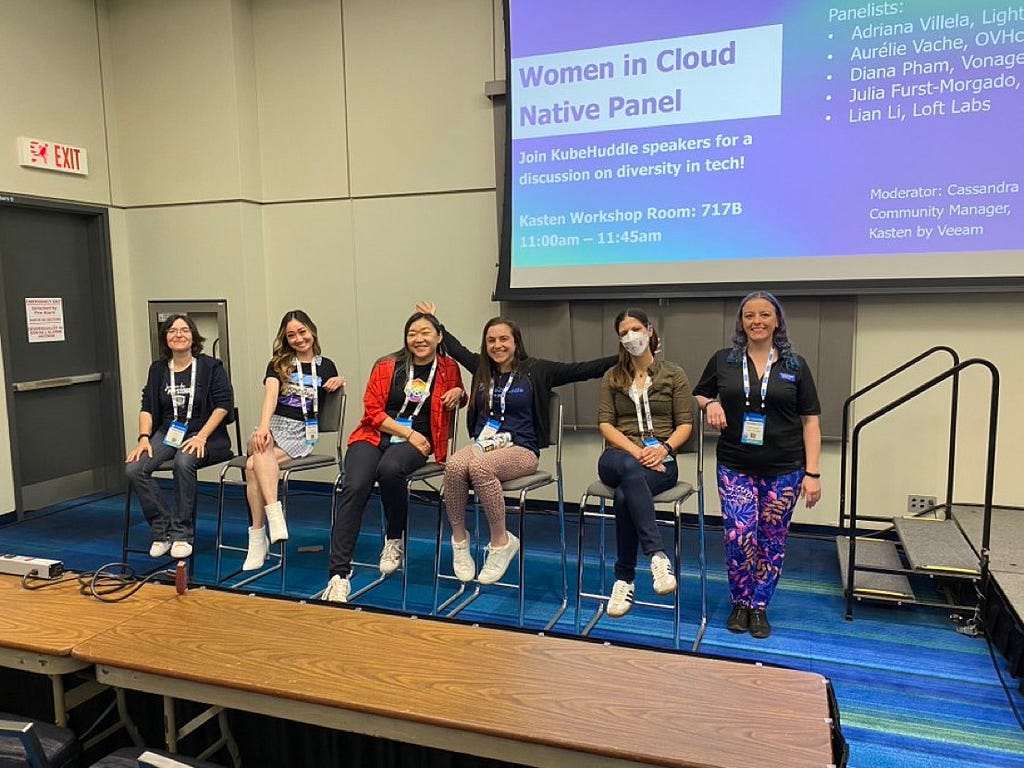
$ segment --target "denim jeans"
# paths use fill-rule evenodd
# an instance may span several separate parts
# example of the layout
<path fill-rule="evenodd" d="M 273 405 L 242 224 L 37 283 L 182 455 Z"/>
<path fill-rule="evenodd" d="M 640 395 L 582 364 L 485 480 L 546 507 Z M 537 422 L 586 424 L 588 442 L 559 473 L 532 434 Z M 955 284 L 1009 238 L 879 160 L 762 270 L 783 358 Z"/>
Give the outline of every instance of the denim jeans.
<path fill-rule="evenodd" d="M 598 472 L 601 482 L 614 489 L 614 511 L 616 522 L 617 560 L 615 566 L 615 576 L 617 580 L 634 582 L 638 547 L 649 556 L 664 549 L 660 531 L 657 526 L 653 497 L 673 487 L 677 483 L 678 467 L 674 461 L 664 465 L 664 472 L 647 469 L 625 451 L 615 448 L 607 448 L 599 459 Z"/>

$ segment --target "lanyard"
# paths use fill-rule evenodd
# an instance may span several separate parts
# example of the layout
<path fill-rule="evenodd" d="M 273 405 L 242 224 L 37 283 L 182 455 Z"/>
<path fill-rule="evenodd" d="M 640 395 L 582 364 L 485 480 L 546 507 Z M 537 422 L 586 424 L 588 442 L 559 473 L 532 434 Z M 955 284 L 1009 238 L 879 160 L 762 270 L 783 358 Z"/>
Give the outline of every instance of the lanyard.
<path fill-rule="evenodd" d="M 426 385 L 425 392 L 423 396 L 418 402 L 410 417 L 414 419 L 418 416 L 424 403 L 429 398 L 437 367 L 437 356 L 432 362 Z M 399 410 L 396 419 L 401 418 L 406 408 L 411 401 L 411 386 L 415 370 L 415 365 L 410 363 L 408 371 L 407 382 L 405 388 L 405 399 L 402 406 Z"/>
<path fill-rule="evenodd" d="M 761 399 L 761 409 L 764 411 L 767 388 L 771 370 L 774 359 L 774 350 L 770 350 L 765 369 L 762 377 L 760 393 Z M 743 383 L 745 398 L 745 404 L 749 409 L 750 403 L 750 380 L 748 364 L 748 357 L 745 349 L 742 364 Z"/>
<path fill-rule="evenodd" d="M 651 379 L 649 373 L 643 390 L 637 391 L 635 384 L 631 386 L 630 395 L 635 404 L 638 426 L 642 437 L 649 435 L 653 436 L 654 430 L 653 420 L 648 397 L 648 391 L 651 385 Z M 644 415 L 646 415 L 646 423 L 650 426 L 645 426 Z M 641 409 L 641 402 L 643 406 L 643 412 Z"/>
<path fill-rule="evenodd" d="M 302 364 L 296 355 L 294 361 L 297 371 L 298 386 L 300 401 L 300 405 L 304 421 L 307 418 L 306 411 L 305 386 L 303 380 Z M 317 380 L 316 357 L 311 360 L 311 379 L 313 391 L 312 402 L 313 418 L 318 418 L 318 391 Z"/>
<path fill-rule="evenodd" d="M 514 372 L 510 372 L 508 380 L 502 389 L 499 394 L 500 400 L 500 406 L 499 421 L 503 422 L 505 417 L 507 395 L 510 390 L 514 377 Z M 493 417 L 494 405 L 494 398 L 496 387 L 496 379 L 492 378 L 488 396 L 488 418 Z"/>
<path fill-rule="evenodd" d="M 184 423 L 186 424 L 190 421 L 193 410 L 198 362 L 194 357 L 191 364 L 191 373 L 190 384 L 188 392 L 188 405 Z M 178 422 L 178 407 L 177 400 L 175 396 L 175 373 L 173 364 L 173 360 L 169 360 L 168 365 L 170 381 L 170 389 L 173 412 L 173 421 Z"/>

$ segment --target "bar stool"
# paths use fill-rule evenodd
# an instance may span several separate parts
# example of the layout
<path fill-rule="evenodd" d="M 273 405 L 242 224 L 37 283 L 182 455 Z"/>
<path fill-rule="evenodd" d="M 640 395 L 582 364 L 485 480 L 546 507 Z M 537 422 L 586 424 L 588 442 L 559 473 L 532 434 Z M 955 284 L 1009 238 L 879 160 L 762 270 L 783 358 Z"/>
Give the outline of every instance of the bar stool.
<path fill-rule="evenodd" d="M 439 520 L 442 514 L 441 491 L 445 464 L 430 460 L 423 466 L 411 473 L 407 480 L 407 495 L 410 501 L 416 486 L 426 486 L 422 490 L 428 490 L 438 495 L 437 513 Z M 409 555 L 408 538 L 408 520 L 402 537 L 404 557 L 402 563 L 397 570 L 402 573 L 402 585 L 401 608 L 404 612 L 407 608 L 408 578 L 408 559 Z M 458 429 L 459 413 L 458 408 L 451 416 L 448 440 L 448 456 L 456 450 L 456 437 Z M 349 603 L 364 595 L 384 582 L 389 577 L 382 574 L 372 582 L 354 591 L 349 597 Z M 331 538 L 333 542 L 337 495 L 341 490 L 343 482 L 343 474 L 339 473 L 332 490 L 332 507 Z M 379 500 L 381 542 L 382 548 L 386 538 L 387 521 L 382 499 Z M 355 561 L 351 563 L 353 570 L 357 567 L 372 569 L 379 569 L 379 564 Z M 315 595 L 314 600 L 320 596 L 322 591 Z M 435 553 L 435 566 L 438 559 Z"/>
<path fill-rule="evenodd" d="M 518 555 L 519 583 L 497 582 L 491 586 L 518 590 L 518 626 L 524 626 L 525 617 L 526 511 L 527 497 L 530 493 L 555 483 L 557 490 L 557 511 L 559 526 L 560 558 L 562 577 L 562 598 L 560 606 L 544 627 L 544 631 L 551 630 L 568 608 L 567 558 L 562 458 L 563 406 L 557 393 L 552 393 L 550 404 L 550 444 L 555 450 L 555 475 L 541 469 L 529 475 L 502 483 L 503 494 L 518 494 L 518 503 L 508 510 L 518 512 L 520 547 Z M 481 596 L 481 586 L 478 582 L 469 596 L 455 604 L 465 593 L 467 584 L 460 581 L 454 574 L 442 573 L 440 559 L 446 515 L 439 515 L 437 556 L 435 566 L 435 615 L 455 605 L 445 616 L 454 617 Z M 459 585 L 458 590 L 439 604 L 439 590 L 441 581 L 456 581 Z M 476 534 L 480 531 L 479 505 L 475 502 L 476 518 Z"/>
<path fill-rule="evenodd" d="M 344 386 L 334 392 L 326 394 L 322 402 L 319 420 L 323 427 L 320 431 L 321 437 L 335 433 L 335 448 L 333 454 L 313 454 L 283 462 L 279 467 L 279 496 L 283 511 L 286 515 L 289 480 L 292 474 L 339 465 L 342 454 L 342 435 L 347 397 Z M 242 454 L 228 462 L 221 471 L 218 492 L 218 506 L 216 548 L 215 581 L 218 586 L 242 573 L 241 567 L 222 577 L 222 553 L 226 551 L 246 553 L 248 548 L 223 543 L 223 520 L 226 486 L 245 487 L 245 468 L 248 457 Z M 268 557 L 273 563 L 229 586 L 233 588 L 241 587 L 278 570 L 282 571 L 280 593 L 285 591 L 285 570 L 287 562 L 287 540 L 278 542 L 278 551 L 269 551 Z M 238 470 L 241 480 L 228 480 L 227 475 L 232 468 Z"/>
<path fill-rule="evenodd" d="M 704 432 L 699 409 L 694 399 L 695 428 L 686 443 L 677 451 L 677 460 L 685 455 L 694 454 L 697 460 L 694 484 L 681 480 L 673 487 L 653 497 L 656 507 L 670 504 L 670 511 L 658 510 L 656 525 L 673 529 L 674 544 L 674 574 L 678 583 L 671 602 L 634 600 L 634 605 L 673 611 L 673 643 L 675 648 L 680 648 L 680 630 L 682 579 L 682 518 L 684 501 L 697 494 L 698 546 L 698 572 L 700 583 L 700 620 L 692 651 L 698 650 L 707 626 L 707 608 L 706 587 L 707 583 L 704 520 L 705 501 L 703 477 L 703 454 Z M 598 481 L 591 484 L 584 493 L 580 501 L 579 538 L 577 558 L 576 633 L 586 637 L 604 614 L 610 597 L 607 580 L 606 523 L 615 520 L 614 513 L 607 511 L 606 504 L 614 499 L 614 489 Z M 599 592 L 584 591 L 585 549 L 585 536 L 588 520 L 598 520 L 598 538 Z M 584 627 L 582 624 L 581 603 L 585 599 L 598 601 L 598 606 Z M 592 497 L 598 499 L 598 510 L 588 510 L 587 502 Z"/>
<path fill-rule="evenodd" d="M 123 522 L 122 562 L 128 563 L 130 554 L 148 553 L 149 549 L 129 546 L 132 505 L 132 487 L 129 482 L 126 492 Z M 238 408 L 234 406 L 231 419 L 234 425 L 234 440 L 233 453 L 236 457 L 243 454 Z M 174 465 L 173 459 L 161 463 L 153 473 L 173 474 Z M 195 547 L 192 554 L 187 560 L 190 579 L 192 574 L 195 552 Z M 167 566 L 161 563 L 158 567 L 151 569 L 147 574 Z M 226 462 L 218 462 L 201 468 L 214 467 Z M 192 523 L 195 529 L 196 518 L 194 518 Z M 164 559 L 173 560 L 169 556 Z"/>

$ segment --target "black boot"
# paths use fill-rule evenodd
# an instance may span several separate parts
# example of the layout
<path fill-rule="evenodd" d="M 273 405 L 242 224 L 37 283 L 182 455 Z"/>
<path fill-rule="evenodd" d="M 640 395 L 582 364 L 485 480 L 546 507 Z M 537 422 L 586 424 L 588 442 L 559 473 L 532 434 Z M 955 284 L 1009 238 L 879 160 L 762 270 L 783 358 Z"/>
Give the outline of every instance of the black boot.
<path fill-rule="evenodd" d="M 770 636 L 771 632 L 771 626 L 768 620 L 765 609 L 755 609 L 750 611 L 749 620 L 749 629 L 751 636 L 757 639 L 764 639 Z"/>
<path fill-rule="evenodd" d="M 729 631 L 737 633 L 745 633 L 748 629 L 750 612 L 747 606 L 740 604 L 735 604 L 726 622 L 726 626 Z"/>

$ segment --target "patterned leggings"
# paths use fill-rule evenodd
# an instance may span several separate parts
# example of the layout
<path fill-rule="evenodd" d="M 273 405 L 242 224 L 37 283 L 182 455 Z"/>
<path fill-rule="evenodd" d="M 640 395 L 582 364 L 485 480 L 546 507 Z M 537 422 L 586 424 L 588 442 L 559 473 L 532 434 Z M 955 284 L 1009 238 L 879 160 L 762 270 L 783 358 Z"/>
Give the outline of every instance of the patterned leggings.
<path fill-rule="evenodd" d="M 734 471 L 719 465 L 717 471 L 718 488 L 721 501 L 724 527 L 725 552 L 731 602 L 763 610 L 770 603 L 781 574 L 790 522 L 799 494 L 804 473 L 802 469 L 778 477 L 758 477 Z"/>
<path fill-rule="evenodd" d="M 531 450 L 518 446 L 508 446 L 481 454 L 474 451 L 474 446 L 467 446 L 448 457 L 445 466 L 443 496 L 449 519 L 453 525 L 464 525 L 469 486 L 474 489 L 485 511 L 489 525 L 504 524 L 506 509 L 500 483 L 534 473 L 538 465 L 538 456 Z"/>

